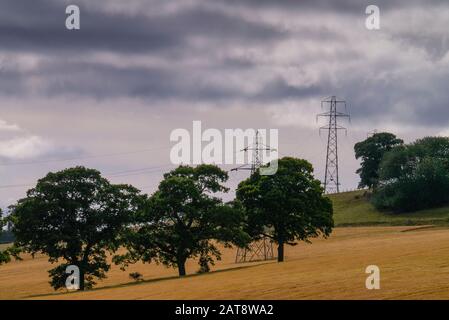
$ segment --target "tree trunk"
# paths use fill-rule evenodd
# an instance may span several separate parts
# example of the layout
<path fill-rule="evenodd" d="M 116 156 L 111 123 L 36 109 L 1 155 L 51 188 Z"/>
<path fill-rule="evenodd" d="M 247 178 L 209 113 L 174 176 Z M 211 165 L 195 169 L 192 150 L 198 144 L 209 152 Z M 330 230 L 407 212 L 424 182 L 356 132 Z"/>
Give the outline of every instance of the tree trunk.
<path fill-rule="evenodd" d="M 179 276 L 182 277 L 186 275 L 185 262 L 185 260 L 181 261 L 178 261 L 178 266 Z"/>
<path fill-rule="evenodd" d="M 284 244 L 282 241 L 278 243 L 278 262 L 283 262 L 284 260 Z"/>
<path fill-rule="evenodd" d="M 80 270 L 79 277 L 80 277 L 79 282 L 79 289 L 80 291 L 84 291 L 85 289 L 85 284 L 84 273 L 82 269 L 83 268 L 78 269 Z"/>
<path fill-rule="evenodd" d="M 89 259 L 90 251 L 92 247 L 92 245 L 91 244 L 87 244 L 83 255 L 83 258 L 80 264 L 81 264 L 80 268 L 80 291 L 84 291 L 85 289 L 85 282 L 84 271 L 84 267 L 87 266 Z"/>

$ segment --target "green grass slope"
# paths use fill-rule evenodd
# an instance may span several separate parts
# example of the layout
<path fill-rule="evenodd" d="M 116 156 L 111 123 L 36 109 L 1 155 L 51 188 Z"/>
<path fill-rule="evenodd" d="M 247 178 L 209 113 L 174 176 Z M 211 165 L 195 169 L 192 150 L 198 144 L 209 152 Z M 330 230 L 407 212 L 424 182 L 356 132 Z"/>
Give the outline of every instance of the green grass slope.
<path fill-rule="evenodd" d="M 330 195 L 329 196 L 333 203 L 334 209 L 334 220 L 336 226 L 358 226 L 381 225 L 443 225 L 449 225 L 449 206 L 439 208 L 424 210 L 408 213 L 399 213 L 381 212 L 375 209 L 366 197 L 363 196 L 365 191 L 356 191 Z"/>

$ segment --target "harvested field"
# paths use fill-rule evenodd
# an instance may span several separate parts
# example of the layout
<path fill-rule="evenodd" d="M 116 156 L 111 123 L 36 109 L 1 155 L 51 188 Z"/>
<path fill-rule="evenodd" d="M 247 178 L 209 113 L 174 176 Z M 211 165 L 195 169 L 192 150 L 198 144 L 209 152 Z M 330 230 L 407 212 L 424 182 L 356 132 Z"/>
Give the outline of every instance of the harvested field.
<path fill-rule="evenodd" d="M 152 264 L 136 265 L 125 272 L 114 266 L 107 279 L 99 284 L 95 290 L 75 293 L 53 293 L 48 284 L 47 270 L 51 267 L 43 256 L 32 259 L 28 257 L 24 261 L 11 263 L 0 267 L 0 299 L 36 298 L 41 299 L 445 299 L 449 298 L 449 229 L 443 228 L 418 229 L 402 232 L 414 227 L 349 227 L 336 229 L 330 239 L 317 239 L 310 245 L 302 243 L 295 247 L 287 247 L 285 263 L 270 262 L 242 264 L 234 264 L 234 250 L 223 250 L 223 260 L 218 262 L 212 273 L 203 275 L 194 275 L 198 265 L 193 261 L 189 262 L 187 270 L 190 275 L 182 279 L 177 278 L 175 270 Z M 365 268 L 369 265 L 378 265 L 381 271 L 381 290 L 366 290 L 365 285 Z M 128 276 L 131 271 L 138 271 L 143 274 L 145 282 L 136 284 L 132 283 Z"/>

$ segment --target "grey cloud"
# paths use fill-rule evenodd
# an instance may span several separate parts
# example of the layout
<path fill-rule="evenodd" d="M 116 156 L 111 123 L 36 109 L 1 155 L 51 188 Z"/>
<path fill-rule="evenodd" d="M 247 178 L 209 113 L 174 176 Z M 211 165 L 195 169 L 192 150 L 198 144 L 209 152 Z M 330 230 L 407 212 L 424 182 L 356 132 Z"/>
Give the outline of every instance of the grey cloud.
<path fill-rule="evenodd" d="M 285 99 L 295 99 L 293 98 L 301 99 L 313 97 L 318 97 L 326 94 L 326 91 L 324 90 L 324 86 L 313 85 L 300 87 L 288 84 L 283 78 L 278 78 L 268 83 L 262 88 L 258 94 L 254 95 L 254 99 L 261 101 L 271 102 L 276 101 L 281 101 Z"/>
<path fill-rule="evenodd" d="M 54 97 L 67 95 L 72 96 L 88 96 L 100 99 L 108 99 L 126 96 L 150 99 L 172 99 L 195 100 L 199 101 L 204 100 L 228 99 L 234 97 L 240 96 L 240 90 L 232 90 L 210 84 L 206 81 L 202 81 L 198 75 L 190 75 L 186 72 L 180 72 L 174 69 L 153 67 L 138 68 L 134 67 L 122 68 L 106 64 L 83 62 L 67 62 L 63 60 L 58 62 L 48 62 L 41 64 L 37 70 L 28 74 L 38 80 L 41 85 L 39 90 L 36 94 L 43 96 Z M 21 88 L 26 88 L 25 78 L 16 75 L 12 78 L 17 83 L 16 94 L 21 94 Z"/>
<path fill-rule="evenodd" d="M 358 139 L 363 139 L 368 131 L 382 127 L 385 122 L 398 128 L 417 127 L 413 135 L 433 134 L 449 124 L 448 63 L 443 58 L 448 49 L 443 37 L 447 32 L 445 21 L 437 21 L 440 15 L 431 18 L 435 25 L 428 29 L 408 28 L 410 11 L 448 9 L 448 0 L 376 0 L 381 9 L 382 29 L 378 32 L 367 31 L 363 26 L 365 6 L 373 2 L 366 0 L 198 0 L 186 2 L 182 0 L 78 0 L 81 10 L 81 31 L 65 30 L 65 6 L 73 1 L 67 0 L 0 0 L 0 95 L 3 119 L 22 126 L 51 144 L 46 150 L 37 154 L 41 159 L 78 157 L 84 151 L 91 154 L 143 149 L 150 145 L 169 144 L 169 129 L 190 126 L 192 120 L 201 120 L 218 128 L 284 126 L 279 138 L 295 142 L 285 153 L 311 159 L 322 177 L 326 142 L 319 140 L 317 127 L 304 125 L 319 110 L 319 102 L 324 96 L 335 95 L 347 99 Z M 149 161 L 167 161 L 163 151 L 151 154 L 86 162 L 91 166 L 119 170 L 147 167 Z M 36 166 L 26 166 L 3 172 L 3 184 L 21 184 L 73 163 L 60 162 Z M 342 140 L 343 180 L 349 188 L 356 185 L 355 171 L 358 165 L 353 157 L 352 148 L 357 139 Z M 300 120 L 281 123 L 270 110 L 278 108 L 285 116 Z M 5 203 L 20 196 L 17 191 L 4 189 L 1 197 Z M 148 176 L 123 179 L 138 186 L 148 185 Z M 428 23 L 419 14 L 413 17 L 420 27 Z M 403 18 L 389 24 L 388 13 Z M 356 132 L 350 128 L 348 138 Z M 3 141 L 11 138 L 2 133 Z"/>
<path fill-rule="evenodd" d="M 366 123 L 381 125 L 386 120 L 397 123 L 398 127 L 405 125 L 434 126 L 441 127 L 449 124 L 449 92 L 444 89 L 449 79 L 449 74 L 442 76 L 431 78 L 425 87 L 414 83 L 421 80 L 406 77 L 401 77 L 391 81 L 386 82 L 381 80 L 361 81 L 357 82 L 354 78 L 352 81 L 346 81 L 341 89 L 325 88 L 330 91 L 334 90 L 335 94 L 342 96 L 348 101 L 349 109 L 352 117 L 355 123 Z"/>
<path fill-rule="evenodd" d="M 0 92 L 4 95 L 14 95 L 20 92 L 25 92 L 26 90 L 23 73 L 11 70 L 5 70 L 0 67 Z"/>
<path fill-rule="evenodd" d="M 367 73 L 398 68 L 397 56 L 402 52 L 391 52 L 392 57 L 370 64 L 359 45 L 352 40 L 348 30 L 334 30 L 325 25 L 292 31 L 279 25 L 245 20 L 244 15 L 235 15 L 200 1 L 193 7 L 159 15 L 153 11 L 151 17 L 143 14 L 125 14 L 81 6 L 82 16 L 81 31 L 72 32 L 64 29 L 64 1 L 36 0 L 32 5 L 22 0 L 4 0 L 0 5 L 0 40 L 3 50 L 21 53 L 33 53 L 46 54 L 49 58 L 32 71 L 0 70 L 0 93 L 4 95 L 84 96 L 100 99 L 127 97 L 155 100 L 175 100 L 181 104 L 199 101 L 209 102 L 226 101 L 254 102 L 271 104 L 287 99 L 300 103 L 304 99 L 317 98 L 334 94 L 344 96 L 353 107 L 352 112 L 355 119 L 373 119 L 394 118 L 398 123 L 408 122 L 439 126 L 449 121 L 446 105 L 449 95 L 444 86 L 449 79 L 449 74 L 433 75 L 432 69 L 426 70 L 427 83 L 420 88 L 407 81 L 416 74 L 408 73 L 382 80 L 370 79 Z M 286 15 L 286 19 L 301 19 L 302 14 L 320 19 L 323 12 L 335 12 L 335 21 L 348 18 L 344 14 L 363 14 L 368 1 L 349 0 L 341 1 L 314 1 L 229 0 L 220 2 L 223 6 L 234 7 L 245 6 L 251 9 L 256 18 L 259 11 L 267 13 L 272 8 L 297 10 L 298 15 Z M 159 67 L 117 66 L 99 60 L 88 62 L 75 58 L 87 52 L 108 52 L 128 57 L 135 54 L 178 62 Z M 408 34 L 385 30 L 391 41 L 403 41 L 410 46 L 425 47 L 435 58 L 441 58 L 447 51 L 447 44 L 435 34 L 429 35 L 418 31 Z M 291 85 L 277 74 L 269 74 L 274 70 L 283 70 L 292 64 L 296 67 L 315 65 L 308 71 L 314 75 L 312 82 L 301 85 Z M 300 48 L 305 43 L 314 50 L 304 53 L 305 60 L 283 61 L 282 52 L 278 52 L 277 58 L 270 60 L 271 49 L 285 39 Z M 380 0 L 376 4 L 383 8 L 407 11 L 410 7 L 422 5 L 422 1 Z M 241 84 L 216 81 L 220 76 L 240 79 Z M 182 61 L 190 59 L 209 62 L 203 65 L 184 65 Z M 319 66 L 328 62 L 339 66 L 332 70 L 321 70 Z M 410 111 L 406 116 L 394 108 L 399 105 L 407 105 Z M 252 88 L 260 88 L 249 93 L 244 90 L 245 81 L 253 81 Z M 37 89 L 29 85 L 30 77 L 39 84 Z M 446 5 L 444 1 L 432 0 L 433 5 Z M 232 55 L 236 50 L 244 55 Z"/>
<path fill-rule="evenodd" d="M 200 7 L 170 14 L 147 16 L 143 14 L 129 15 L 92 10 L 81 7 L 81 29 L 76 31 L 70 31 L 65 28 L 65 6 L 63 2 L 56 2 L 48 0 L 35 0 L 32 5 L 21 0 L 4 0 L 0 5 L 0 41 L 4 50 L 31 50 L 48 51 L 77 50 L 72 53 L 99 50 L 109 50 L 119 52 L 151 52 L 170 49 L 182 51 L 186 49 L 186 41 L 193 36 L 201 36 L 207 38 L 215 37 L 223 41 L 228 40 L 249 42 L 254 41 L 266 41 L 273 38 L 281 37 L 285 32 L 261 23 L 252 22 L 217 11 Z"/>
<path fill-rule="evenodd" d="M 369 5 L 377 5 L 383 10 L 399 9 L 409 8 L 413 6 L 440 5 L 446 5 L 448 4 L 446 0 L 406 0 L 379 0 L 375 1 L 367 0 L 343 0 L 339 1 L 331 0 L 279 0 L 275 1 L 271 0 L 217 0 L 227 5 L 244 6 L 251 8 L 260 7 L 277 8 L 281 8 L 289 10 L 307 10 L 319 12 L 331 12 L 335 14 L 357 14 L 365 12 L 365 8 Z"/>
<path fill-rule="evenodd" d="M 220 65 L 198 74 L 189 74 L 188 70 L 179 70 L 168 68 L 140 68 L 132 67 L 122 68 L 100 63 L 73 62 L 67 63 L 61 61 L 60 63 L 48 62 L 40 65 L 38 69 L 29 74 L 39 80 L 42 85 L 39 94 L 44 96 L 79 95 L 103 99 L 126 96 L 138 97 L 146 99 L 180 99 L 184 101 L 202 101 L 233 100 L 238 99 L 243 100 L 264 102 L 295 98 L 304 98 L 325 93 L 317 86 L 309 86 L 301 87 L 290 85 L 284 80 L 278 77 L 266 83 L 255 93 L 247 93 L 240 88 L 210 83 L 206 80 L 208 75 L 215 72 L 223 72 Z M 238 60 L 230 62 L 226 60 L 223 66 L 228 67 L 230 63 L 235 70 L 241 70 L 240 63 L 251 70 L 254 66 Z M 26 86 L 19 81 L 25 78 L 15 75 L 12 79 L 18 79 L 18 88 L 23 88 Z M 16 89 L 16 93 L 20 93 L 20 89 Z M 203 73 L 206 79 L 201 79 Z"/>
<path fill-rule="evenodd" d="M 414 30 L 415 32 L 411 30 L 404 33 L 396 33 L 391 35 L 393 41 L 398 41 L 404 43 L 405 45 L 417 48 L 423 48 L 427 53 L 432 60 L 438 60 L 444 57 L 448 53 L 449 49 L 449 37 L 446 31 L 441 30 L 441 33 L 437 34 L 420 34 L 419 31 L 421 30 Z"/>

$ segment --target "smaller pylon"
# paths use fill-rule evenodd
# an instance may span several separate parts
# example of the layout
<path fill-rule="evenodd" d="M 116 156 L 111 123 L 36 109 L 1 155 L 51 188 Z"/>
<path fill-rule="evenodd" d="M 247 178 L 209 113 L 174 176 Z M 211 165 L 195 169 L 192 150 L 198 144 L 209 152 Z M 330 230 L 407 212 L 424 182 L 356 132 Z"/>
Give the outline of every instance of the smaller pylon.
<path fill-rule="evenodd" d="M 273 244 L 272 240 L 267 237 L 263 237 L 261 240 L 252 242 L 247 249 L 242 248 L 238 248 L 235 261 L 237 263 L 260 261 L 274 259 L 274 255 Z"/>
<path fill-rule="evenodd" d="M 239 151 L 246 152 L 252 151 L 252 161 L 250 165 L 246 164 L 236 168 L 231 169 L 231 171 L 249 170 L 252 174 L 256 172 L 256 170 L 262 166 L 262 161 L 260 153 L 268 151 L 273 151 L 275 150 L 264 144 L 260 136 L 260 132 L 257 130 L 255 134 L 253 145 L 246 147 Z"/>
<path fill-rule="evenodd" d="M 240 263 L 258 261 L 274 259 L 273 242 L 272 240 L 265 236 L 258 241 L 255 241 L 249 244 L 248 248 L 237 248 L 237 252 L 235 262 Z M 267 151 L 273 151 L 273 149 L 266 145 L 261 141 L 259 131 L 256 131 L 254 142 L 252 146 L 245 147 L 242 151 L 247 152 L 252 150 L 252 162 L 250 166 L 246 165 L 241 166 L 233 169 L 230 171 L 249 170 L 253 175 L 259 167 L 260 168 L 263 164 L 261 159 L 260 152 Z"/>

